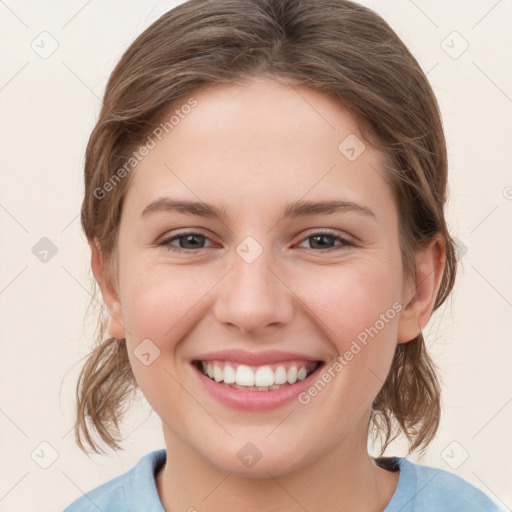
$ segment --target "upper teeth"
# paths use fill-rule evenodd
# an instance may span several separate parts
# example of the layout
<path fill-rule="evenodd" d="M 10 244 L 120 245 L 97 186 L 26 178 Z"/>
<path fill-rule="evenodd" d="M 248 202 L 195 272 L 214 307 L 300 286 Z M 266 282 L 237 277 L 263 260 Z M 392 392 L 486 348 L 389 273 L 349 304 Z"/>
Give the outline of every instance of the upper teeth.
<path fill-rule="evenodd" d="M 202 361 L 203 373 L 218 382 L 223 382 L 226 384 L 233 384 L 250 387 L 254 386 L 261 387 L 267 387 L 276 385 L 293 384 L 298 381 L 305 379 L 309 372 L 316 367 L 316 363 L 296 363 L 292 364 L 287 368 L 283 365 L 266 365 L 254 368 L 246 365 L 239 365 L 235 363 L 216 361 Z"/>

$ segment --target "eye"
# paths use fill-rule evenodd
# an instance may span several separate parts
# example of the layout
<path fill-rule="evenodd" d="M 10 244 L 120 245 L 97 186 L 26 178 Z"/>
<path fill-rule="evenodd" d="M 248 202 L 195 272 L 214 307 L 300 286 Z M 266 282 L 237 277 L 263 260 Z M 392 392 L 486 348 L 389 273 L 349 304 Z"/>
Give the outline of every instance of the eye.
<path fill-rule="evenodd" d="M 167 250 L 179 252 L 194 252 L 199 249 L 203 249 L 205 241 L 210 240 L 207 236 L 199 232 L 185 232 L 165 239 L 158 243 L 157 246 L 162 246 Z M 174 244 L 177 240 L 178 245 Z"/>
<path fill-rule="evenodd" d="M 323 251 L 338 250 L 348 246 L 355 246 L 355 243 L 329 230 L 314 232 L 304 239 L 302 243 L 306 241 L 311 241 L 310 244 L 311 245 L 310 249 L 319 249 Z M 340 242 L 338 247 L 334 246 L 335 241 Z"/>
<path fill-rule="evenodd" d="M 156 245 L 161 246 L 170 251 L 191 253 L 196 252 L 201 249 L 207 248 L 205 241 L 213 241 L 201 232 L 186 232 L 166 238 Z M 341 250 L 347 247 L 356 245 L 355 243 L 339 235 L 335 232 L 328 230 L 324 230 L 311 234 L 302 240 L 301 244 L 310 240 L 310 248 L 305 248 L 311 250 L 319 250 L 322 252 L 326 252 L 334 250 Z M 333 245 L 337 242 L 338 246 Z"/>

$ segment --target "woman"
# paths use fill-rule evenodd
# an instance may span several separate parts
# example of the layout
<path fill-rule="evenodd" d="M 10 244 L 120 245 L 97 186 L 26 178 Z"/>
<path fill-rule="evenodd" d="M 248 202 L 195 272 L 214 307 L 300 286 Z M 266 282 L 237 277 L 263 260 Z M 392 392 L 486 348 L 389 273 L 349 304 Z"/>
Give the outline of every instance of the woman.
<path fill-rule="evenodd" d="M 455 247 L 444 220 L 448 161 L 436 98 L 415 59 L 385 21 L 365 7 L 343 0 L 294 1 L 290 0 L 191 0 L 166 13 L 135 40 L 111 74 L 99 119 L 87 147 L 82 225 L 92 250 L 92 268 L 109 314 L 108 324 L 101 324 L 97 346 L 85 364 L 78 383 L 77 440 L 99 450 L 87 421 L 109 447 L 119 448 L 118 424 L 130 393 L 138 387 L 161 419 L 166 448 L 145 455 L 133 469 L 86 494 L 65 510 L 306 510 L 310 511 L 501 510 L 486 495 L 455 475 L 416 464 L 399 457 L 370 457 L 367 447 L 370 434 L 383 451 L 400 432 L 407 436 L 411 451 L 425 449 L 436 433 L 440 418 L 439 386 L 421 331 L 453 288 L 456 272 Z"/>

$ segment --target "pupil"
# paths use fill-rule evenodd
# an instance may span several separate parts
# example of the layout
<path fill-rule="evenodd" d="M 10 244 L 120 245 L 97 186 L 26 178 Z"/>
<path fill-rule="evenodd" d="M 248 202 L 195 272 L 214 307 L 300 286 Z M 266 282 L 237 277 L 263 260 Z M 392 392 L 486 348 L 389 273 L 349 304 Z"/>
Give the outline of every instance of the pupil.
<path fill-rule="evenodd" d="M 312 237 L 314 241 L 313 244 L 314 245 L 315 245 L 317 241 L 321 241 L 322 240 L 325 242 L 326 239 L 330 239 L 331 238 L 330 235 L 315 235 Z M 327 242 L 328 243 L 324 244 L 320 243 L 320 248 L 325 248 L 325 246 L 327 246 L 332 247 L 332 243 Z M 332 242 L 332 238 L 331 241 Z"/>
<path fill-rule="evenodd" d="M 184 237 L 182 237 L 182 241 L 184 238 L 185 242 L 185 247 L 181 244 L 179 245 L 183 248 L 196 248 L 198 245 L 198 243 L 196 241 L 194 244 L 194 239 L 201 238 L 205 238 L 201 235 L 187 235 Z M 186 245 L 187 243 L 191 243 L 191 247 L 187 247 Z"/>

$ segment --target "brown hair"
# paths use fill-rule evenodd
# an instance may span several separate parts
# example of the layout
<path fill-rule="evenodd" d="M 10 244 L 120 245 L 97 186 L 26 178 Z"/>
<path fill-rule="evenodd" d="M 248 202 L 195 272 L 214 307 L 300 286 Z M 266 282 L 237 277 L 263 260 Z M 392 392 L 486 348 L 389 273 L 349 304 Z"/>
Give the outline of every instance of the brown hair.
<path fill-rule="evenodd" d="M 397 202 L 400 218 L 400 240 L 404 269 L 408 276 L 416 276 L 414 253 L 439 233 L 443 241 L 445 266 L 434 309 L 443 303 L 453 288 L 456 272 L 456 252 L 444 216 L 447 181 L 447 153 L 438 104 L 426 77 L 415 59 L 395 33 L 381 17 L 367 8 L 346 0 L 190 0 L 164 14 L 138 37 L 126 51 L 112 73 L 107 85 L 102 109 L 87 146 L 85 164 L 85 193 L 81 213 L 81 224 L 90 244 L 99 244 L 108 272 L 109 284 L 117 290 L 117 239 L 123 201 L 130 183 L 131 174 L 120 179 L 119 171 L 168 110 L 201 88 L 217 84 L 241 83 L 253 77 L 266 76 L 289 84 L 306 86 L 334 96 L 358 119 L 364 139 L 385 155 L 388 179 Z M 373 404 L 370 421 L 374 438 L 382 437 L 382 452 L 401 431 L 408 438 L 410 450 L 425 449 L 436 433 L 440 419 L 440 387 L 421 333 L 415 340 L 398 345 L 389 375 Z M 125 341 L 106 336 L 105 322 L 99 321 L 97 342 L 80 373 L 76 389 L 77 404 L 76 441 L 83 451 L 82 435 L 95 452 L 100 453 L 87 422 L 112 449 L 119 449 L 120 425 L 127 399 L 138 389 L 128 359 Z M 112 184 L 105 193 L 107 181 Z"/>

